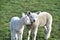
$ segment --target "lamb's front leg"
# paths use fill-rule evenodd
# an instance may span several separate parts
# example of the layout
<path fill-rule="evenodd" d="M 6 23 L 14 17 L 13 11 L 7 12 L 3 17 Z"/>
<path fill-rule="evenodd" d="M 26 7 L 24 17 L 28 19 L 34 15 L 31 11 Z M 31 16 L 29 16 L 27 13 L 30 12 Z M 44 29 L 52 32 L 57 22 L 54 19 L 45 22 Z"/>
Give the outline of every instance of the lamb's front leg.
<path fill-rule="evenodd" d="M 31 29 L 28 29 L 27 32 L 27 40 L 30 40 Z"/>
<path fill-rule="evenodd" d="M 18 40 L 22 40 L 22 38 L 23 34 L 19 32 L 18 35 Z"/>
<path fill-rule="evenodd" d="M 31 40 L 36 40 L 37 33 L 38 29 L 38 27 L 36 27 L 32 29 L 33 31 L 33 39 Z"/>
<path fill-rule="evenodd" d="M 22 40 L 23 36 L 24 26 L 22 26 L 22 27 L 18 34 L 19 34 L 18 37 L 19 40 Z"/>

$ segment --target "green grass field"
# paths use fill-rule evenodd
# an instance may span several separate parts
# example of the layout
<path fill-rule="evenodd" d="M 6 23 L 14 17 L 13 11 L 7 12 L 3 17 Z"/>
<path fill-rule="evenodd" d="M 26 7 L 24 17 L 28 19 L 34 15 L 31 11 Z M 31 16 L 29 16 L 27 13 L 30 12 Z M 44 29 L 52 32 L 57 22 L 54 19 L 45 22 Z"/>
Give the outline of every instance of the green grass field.
<path fill-rule="evenodd" d="M 11 17 L 16 16 L 21 17 L 21 12 L 25 12 L 25 13 L 29 10 L 33 12 L 38 11 L 44 11 L 48 12 L 52 15 L 53 19 L 52 31 L 51 36 L 49 39 L 50 40 L 60 40 L 60 0 L 0 0 L 0 40 L 11 40 L 10 37 L 11 39 L 10 34 L 10 28 L 9 23 L 11 19 Z M 44 40 L 44 34 L 45 34 L 43 29 L 45 28 L 40 27 L 38 31 L 37 38 L 37 40 Z M 26 40 L 26 30 L 24 31 L 23 40 Z M 25 27 L 25 29 L 26 29 L 26 28 Z"/>

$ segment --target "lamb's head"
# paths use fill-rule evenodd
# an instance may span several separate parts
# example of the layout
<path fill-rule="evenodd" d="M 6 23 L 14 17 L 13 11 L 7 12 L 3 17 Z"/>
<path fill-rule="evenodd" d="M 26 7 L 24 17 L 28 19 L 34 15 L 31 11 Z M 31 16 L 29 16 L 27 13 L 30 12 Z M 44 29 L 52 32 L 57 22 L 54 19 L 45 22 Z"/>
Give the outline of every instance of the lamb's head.
<path fill-rule="evenodd" d="M 22 13 L 22 17 L 24 22 L 26 25 L 30 25 L 31 23 L 31 22 L 28 16 L 24 13 Z"/>
<path fill-rule="evenodd" d="M 29 11 L 27 12 L 31 22 L 32 23 L 36 22 L 38 18 L 38 12 L 33 13 Z"/>

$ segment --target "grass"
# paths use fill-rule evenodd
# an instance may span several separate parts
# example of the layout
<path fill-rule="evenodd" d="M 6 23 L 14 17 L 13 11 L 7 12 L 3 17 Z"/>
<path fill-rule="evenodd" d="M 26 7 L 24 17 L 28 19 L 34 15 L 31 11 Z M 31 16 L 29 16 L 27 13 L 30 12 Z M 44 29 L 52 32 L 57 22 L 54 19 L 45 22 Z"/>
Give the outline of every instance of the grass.
<path fill-rule="evenodd" d="M 50 13 L 53 17 L 53 22 L 52 29 L 51 38 L 50 36 L 49 40 L 60 40 L 60 0 L 0 0 L 0 40 L 11 40 L 10 37 L 11 39 L 10 34 L 10 28 L 9 24 L 11 17 L 16 16 L 21 17 L 21 12 L 25 12 L 25 13 L 29 10 L 33 12 L 36 11 L 45 11 Z M 45 28 L 39 28 L 37 36 L 37 40 L 44 40 L 44 30 L 43 29 Z M 26 30 L 24 30 L 23 40 L 26 40 Z"/>

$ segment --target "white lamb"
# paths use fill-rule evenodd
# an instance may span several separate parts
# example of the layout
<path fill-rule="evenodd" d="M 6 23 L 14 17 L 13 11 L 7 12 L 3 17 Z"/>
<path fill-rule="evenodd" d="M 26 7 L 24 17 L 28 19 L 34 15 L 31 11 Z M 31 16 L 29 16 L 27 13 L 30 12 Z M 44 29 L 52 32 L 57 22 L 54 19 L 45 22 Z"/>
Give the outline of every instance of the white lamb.
<path fill-rule="evenodd" d="M 45 12 L 35 12 L 37 13 L 28 12 L 28 15 L 30 19 L 31 23 L 30 28 L 26 28 L 29 30 L 27 30 L 28 34 L 27 40 L 30 40 L 30 34 L 32 30 L 33 34 L 33 39 L 31 40 L 36 40 L 37 33 L 38 29 L 39 26 L 43 26 L 45 29 L 45 38 L 43 39 L 47 40 L 49 40 L 47 39 L 51 36 L 50 35 L 52 28 L 52 17 L 49 13 Z M 38 13 L 39 13 L 39 14 L 38 15 Z"/>
<path fill-rule="evenodd" d="M 18 17 L 12 17 L 11 21 L 10 22 L 11 35 L 11 40 L 22 40 L 23 32 L 25 23 L 26 24 L 30 24 L 30 20 L 28 16 L 23 13 L 22 14 L 22 18 L 21 19 Z"/>

